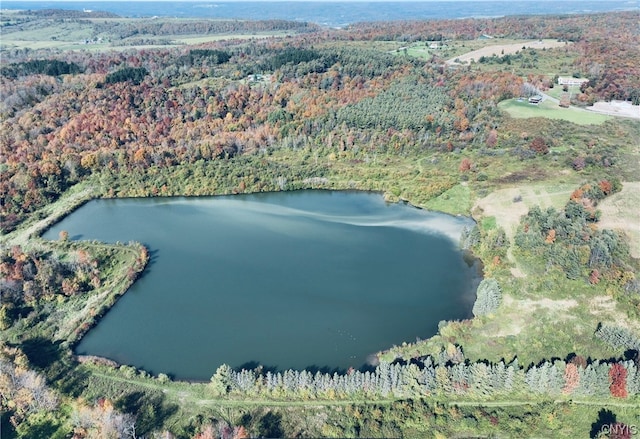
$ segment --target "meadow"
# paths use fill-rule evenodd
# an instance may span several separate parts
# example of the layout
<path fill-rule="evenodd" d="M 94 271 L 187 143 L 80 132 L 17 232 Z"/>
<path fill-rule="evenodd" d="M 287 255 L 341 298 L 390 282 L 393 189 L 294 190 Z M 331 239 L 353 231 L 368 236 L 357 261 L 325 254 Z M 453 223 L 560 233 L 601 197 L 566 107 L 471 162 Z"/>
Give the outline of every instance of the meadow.
<path fill-rule="evenodd" d="M 589 112 L 585 110 L 577 108 L 560 108 L 557 103 L 545 100 L 538 104 L 531 104 L 523 99 L 512 99 L 500 103 L 499 108 L 505 111 L 511 116 L 515 118 L 533 118 L 540 117 L 552 119 L 568 121 L 580 125 L 599 125 L 612 118 L 606 115 Z"/>

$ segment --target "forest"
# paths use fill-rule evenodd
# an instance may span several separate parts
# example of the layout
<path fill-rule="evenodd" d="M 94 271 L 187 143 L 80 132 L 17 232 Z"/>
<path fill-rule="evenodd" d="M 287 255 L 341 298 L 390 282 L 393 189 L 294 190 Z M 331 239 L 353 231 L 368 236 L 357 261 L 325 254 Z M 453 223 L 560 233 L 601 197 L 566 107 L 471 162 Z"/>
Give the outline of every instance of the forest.
<path fill-rule="evenodd" d="M 16 38 L 1 46 L 0 85 L 0 429 L 8 437 L 228 438 L 261 437 L 630 437 L 640 424 L 640 253 L 632 227 L 609 229 L 599 225 L 612 217 L 612 203 L 628 213 L 639 176 L 638 151 L 640 120 L 613 116 L 601 124 L 579 125 L 563 119 L 511 117 L 497 106 L 502 102 L 554 91 L 558 75 L 589 79 L 570 96 L 571 111 L 586 113 L 595 102 L 615 100 L 638 106 L 640 94 L 640 35 L 635 12 L 561 16 L 543 16 L 356 24 L 343 29 L 326 29 L 313 24 L 281 21 L 132 20 L 95 12 L 89 17 L 53 10 L 2 16 L 3 37 L 49 26 L 76 26 L 92 43 L 110 34 L 110 42 L 94 50 L 21 47 Z M 482 261 L 483 273 L 471 319 L 441 323 L 437 334 L 424 340 L 409 340 L 378 354 L 379 364 L 371 369 L 340 371 L 213 368 L 210 383 L 183 382 L 101 358 L 74 355 L 73 347 L 144 272 L 151 255 L 142 243 L 113 244 L 72 240 L 65 231 L 56 242 L 41 239 L 44 229 L 92 198 L 217 195 L 299 189 L 372 190 L 382 192 L 388 201 L 408 201 L 420 207 L 473 217 L 478 225 L 462 234 L 461 249 Z M 477 48 L 482 35 L 496 36 L 491 42 L 554 39 L 567 44 L 453 66 L 448 60 Z M 196 44 L 178 43 L 178 36 L 227 36 Z M 402 48 L 427 50 L 431 41 L 442 44 L 423 56 Z M 637 213 L 617 215 L 637 225 Z M 240 35 L 267 32 L 265 39 Z M 511 64 L 531 72 L 517 75 Z"/>

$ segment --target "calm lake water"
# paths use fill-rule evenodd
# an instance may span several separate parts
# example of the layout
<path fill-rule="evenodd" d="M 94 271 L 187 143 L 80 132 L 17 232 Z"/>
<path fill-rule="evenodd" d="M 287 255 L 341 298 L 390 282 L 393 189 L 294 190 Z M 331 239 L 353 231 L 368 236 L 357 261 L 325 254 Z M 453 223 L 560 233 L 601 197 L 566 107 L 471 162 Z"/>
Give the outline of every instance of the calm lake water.
<path fill-rule="evenodd" d="M 280 19 L 311 22 L 330 27 L 343 27 L 359 22 L 477 17 L 495 17 L 508 15 L 577 14 L 627 10 L 638 10 L 638 0 L 564 0 L 560 1 L 544 0 L 495 0 L 471 1 L 467 0 L 423 1 L 306 1 L 156 1 L 67 1 L 61 0 L 29 1 L 4 0 L 1 8 L 29 10 L 36 10 L 53 8 L 71 10 L 89 10 L 111 12 L 124 17 L 167 17 L 213 19 L 244 19 L 257 20 Z"/>
<path fill-rule="evenodd" d="M 168 373 L 182 379 L 207 380 L 223 362 L 234 367 L 261 365 L 283 369 L 362 367 L 373 353 L 404 341 L 410 342 L 436 334 L 439 320 L 468 318 L 475 296 L 476 270 L 465 263 L 456 244 L 463 227 L 472 224 L 470 219 L 429 212 L 400 204 L 387 204 L 379 194 L 357 192 L 301 191 L 220 197 L 95 200 L 86 204 L 45 233 L 45 238 L 56 239 L 60 230 L 68 231 L 72 239 L 96 239 L 109 242 L 136 240 L 148 245 L 153 259 L 142 276 L 77 346 L 77 353 L 103 356 L 156 373 Z"/>

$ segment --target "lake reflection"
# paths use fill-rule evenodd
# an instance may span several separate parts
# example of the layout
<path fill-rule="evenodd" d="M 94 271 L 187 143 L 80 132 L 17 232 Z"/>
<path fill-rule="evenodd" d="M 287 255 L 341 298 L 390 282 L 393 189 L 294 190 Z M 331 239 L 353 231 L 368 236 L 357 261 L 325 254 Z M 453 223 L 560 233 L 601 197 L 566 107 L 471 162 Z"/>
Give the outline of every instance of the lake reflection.
<path fill-rule="evenodd" d="M 76 239 L 96 239 L 110 242 L 136 240 L 148 246 L 154 257 L 146 272 L 77 346 L 77 353 L 103 356 L 156 373 L 164 372 L 183 379 L 208 380 L 221 363 L 236 367 L 259 364 L 280 369 L 362 367 L 368 355 L 400 343 L 434 335 L 439 320 L 469 318 L 474 296 L 475 269 L 465 264 L 456 244 L 463 227 L 472 224 L 470 219 L 424 211 L 403 204 L 386 204 L 381 195 L 358 192 L 300 191 L 220 197 L 92 200 L 44 234 L 46 238 L 56 239 L 61 229 Z"/>

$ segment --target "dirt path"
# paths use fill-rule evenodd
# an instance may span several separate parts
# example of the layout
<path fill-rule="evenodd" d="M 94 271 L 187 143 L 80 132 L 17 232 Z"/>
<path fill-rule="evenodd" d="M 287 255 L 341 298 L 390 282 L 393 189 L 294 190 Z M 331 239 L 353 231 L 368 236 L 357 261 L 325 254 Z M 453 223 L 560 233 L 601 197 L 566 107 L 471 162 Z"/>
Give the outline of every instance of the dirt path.
<path fill-rule="evenodd" d="M 169 397 L 182 403 L 188 403 L 195 404 L 199 406 L 225 406 L 229 407 L 238 406 L 282 407 L 297 406 L 313 407 L 321 406 L 363 405 L 370 404 L 372 400 L 377 404 L 390 404 L 398 400 L 393 398 L 367 399 L 348 399 L 326 400 L 321 399 L 309 400 L 297 400 L 252 398 L 240 399 L 216 398 L 203 398 L 198 394 L 201 389 L 197 388 L 192 392 L 181 382 L 164 384 L 146 381 L 141 379 L 129 379 L 100 372 L 94 370 L 91 374 L 104 379 L 160 391 Z"/>
<path fill-rule="evenodd" d="M 556 40 L 549 39 L 545 40 L 526 40 L 518 43 L 506 44 L 491 44 L 490 39 L 487 46 L 456 57 L 447 61 L 447 64 L 452 65 L 466 64 L 472 60 L 478 61 L 482 57 L 501 56 L 509 54 L 514 54 L 524 48 L 529 49 L 537 49 L 563 47 L 570 43 L 564 42 L 560 42 Z"/>
<path fill-rule="evenodd" d="M 46 229 L 75 208 L 92 198 L 94 191 L 93 186 L 84 186 L 74 191 L 66 193 L 57 201 L 42 208 L 36 212 L 30 215 L 30 218 L 43 218 L 36 221 L 21 224 L 17 229 L 4 236 L 0 236 L 0 245 L 5 245 L 10 246 L 19 245 L 24 247 L 28 242 L 30 238 L 41 233 Z"/>
<path fill-rule="evenodd" d="M 554 186 L 536 185 L 525 185 L 517 187 L 500 189 L 477 201 L 472 211 L 480 209 L 483 216 L 492 216 L 496 218 L 496 222 L 499 227 L 503 228 L 508 239 L 512 244 L 521 217 L 526 214 L 531 207 L 538 205 L 542 208 L 554 207 L 560 208 L 565 204 L 574 188 L 573 185 L 558 185 Z M 514 265 L 511 269 L 512 275 L 517 278 L 527 277 L 525 271 L 517 262 L 512 252 L 511 245 L 507 251 L 507 260 Z M 516 201 L 519 197 L 522 201 Z"/>

